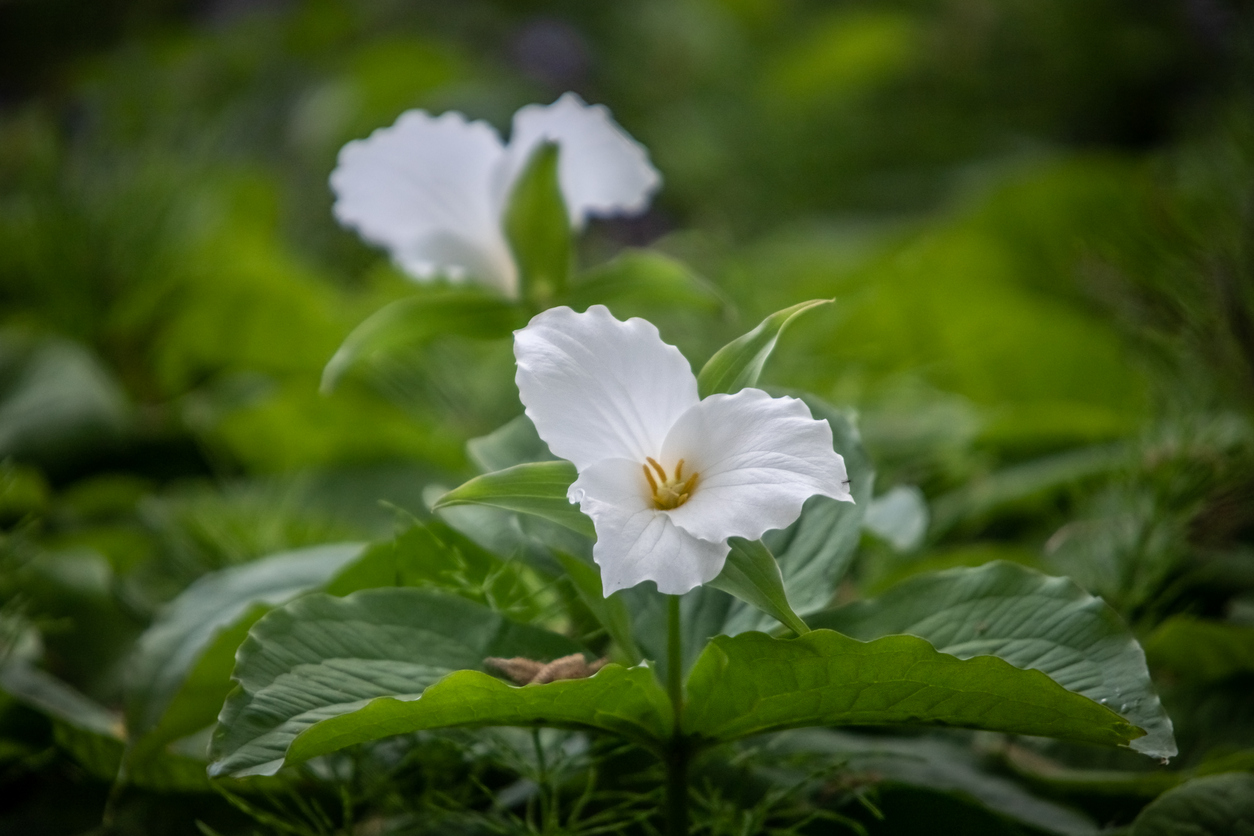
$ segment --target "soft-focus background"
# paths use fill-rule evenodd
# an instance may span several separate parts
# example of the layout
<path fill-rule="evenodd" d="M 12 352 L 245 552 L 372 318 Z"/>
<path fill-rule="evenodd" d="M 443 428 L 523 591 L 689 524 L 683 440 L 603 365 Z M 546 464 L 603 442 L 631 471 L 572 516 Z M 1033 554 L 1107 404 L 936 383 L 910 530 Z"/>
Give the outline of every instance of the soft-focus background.
<path fill-rule="evenodd" d="M 916 485 L 928 507 L 916 537 L 892 543 L 867 537 L 848 595 L 867 595 L 910 573 L 1001 558 L 1070 576 L 1114 605 L 1145 641 L 1182 742 L 1183 767 L 1254 745 L 1253 659 L 1247 643 L 1199 661 L 1197 625 L 1254 625 L 1254 9 L 1242 0 L 651 0 L 595 2 L 398 2 L 398 0 L 0 0 L 0 626 L 38 624 L 45 667 L 102 705 L 116 705 L 129 644 L 166 602 L 201 574 L 294 546 L 386 536 L 429 484 L 456 484 L 472 472 L 463 443 L 519 414 L 509 343 L 447 338 L 399 360 L 392 370 L 318 394 L 319 373 L 346 333 L 385 302 L 416 292 L 383 256 L 334 224 L 327 182 L 338 149 L 411 108 L 456 109 L 504 129 L 519 106 L 573 91 L 605 105 L 648 149 L 665 185 L 648 215 L 594 224 L 580 244 L 586 268 L 628 247 L 649 246 L 686 264 L 718 288 L 724 300 L 701 311 L 644 298 L 615 310 L 649 316 L 696 364 L 767 313 L 808 298 L 835 297 L 785 335 L 766 373 L 771 385 L 806 389 L 854 408 L 878 469 L 877 494 Z M 110 785 L 53 743 L 45 720 L 0 696 L 0 831 L 77 834 L 99 824 Z M 215 795 L 134 797 L 119 810 L 127 832 L 192 832 L 199 815 L 228 831 L 239 823 Z M 897 491 L 904 513 L 920 507 L 913 487 Z"/>

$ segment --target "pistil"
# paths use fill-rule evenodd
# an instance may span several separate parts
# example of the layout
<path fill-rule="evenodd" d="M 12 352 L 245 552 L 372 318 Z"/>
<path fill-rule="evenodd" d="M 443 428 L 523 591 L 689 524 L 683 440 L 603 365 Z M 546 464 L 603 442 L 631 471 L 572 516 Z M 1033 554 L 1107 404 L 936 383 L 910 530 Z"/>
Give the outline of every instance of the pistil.
<path fill-rule="evenodd" d="M 680 459 L 676 466 L 674 476 L 668 478 L 665 470 L 655 459 L 648 457 L 642 468 L 651 489 L 655 506 L 660 510 L 672 510 L 681 506 L 687 501 L 696 485 L 699 474 L 693 473 L 685 481 L 683 473 L 684 460 Z M 657 478 L 653 476 L 650 466 L 657 472 Z"/>

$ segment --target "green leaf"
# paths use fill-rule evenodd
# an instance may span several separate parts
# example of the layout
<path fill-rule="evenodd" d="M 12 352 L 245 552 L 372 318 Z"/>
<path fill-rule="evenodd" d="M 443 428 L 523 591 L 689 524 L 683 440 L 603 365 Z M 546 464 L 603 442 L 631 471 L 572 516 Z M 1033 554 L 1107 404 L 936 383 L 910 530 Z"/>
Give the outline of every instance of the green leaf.
<path fill-rule="evenodd" d="M 761 541 L 750 541 L 737 537 L 730 539 L 730 551 L 723 569 L 708 585 L 726 592 L 766 613 L 799 635 L 809 631 L 807 625 L 796 614 L 789 605 L 779 567 L 773 555 Z"/>
<path fill-rule="evenodd" d="M 462 505 L 485 505 L 537 516 L 559 524 L 588 537 L 595 537 L 592 521 L 567 500 L 567 490 L 577 477 L 575 466 L 564 460 L 525 463 L 474 478 L 440 497 L 434 505 L 433 510 Z"/>
<path fill-rule="evenodd" d="M 611 664 L 590 678 L 518 687 L 477 671 L 462 671 L 451 674 L 420 692 L 375 699 L 358 709 L 320 722 L 300 734 L 287 751 L 286 764 L 296 763 L 351 745 L 392 735 L 442 727 L 551 726 L 609 732 L 657 750 L 671 734 L 671 707 L 652 670 L 646 667 L 625 668 Z"/>
<path fill-rule="evenodd" d="M 489 434 L 471 439 L 466 444 L 468 456 L 480 471 L 486 473 L 502 470 L 512 466 L 531 462 L 555 460 L 547 445 L 540 437 L 529 417 L 524 414 L 518 416 Z"/>
<path fill-rule="evenodd" d="M 782 732 L 765 744 L 770 752 L 792 755 L 807 754 L 818 756 L 824 763 L 841 763 L 846 774 L 877 776 L 876 785 L 901 784 L 969 797 L 1001 815 L 1045 832 L 1075 836 L 1098 833 L 1099 829 L 1091 819 L 1067 807 L 1036 797 L 1010 779 L 984 771 L 972 747 L 934 736 L 909 736 L 867 735 L 818 729 Z"/>
<path fill-rule="evenodd" d="M 650 310 L 684 308 L 709 311 L 729 306 L 717 287 L 694 273 L 683 263 L 666 255 L 648 250 L 627 250 L 608 262 L 584 273 L 562 298 L 562 303 L 581 311 L 594 304 L 607 304 L 622 318 L 625 309 Z"/>
<path fill-rule="evenodd" d="M 632 636 L 631 617 L 622 596 L 612 595 L 608 598 L 603 596 L 603 587 L 599 571 L 593 566 L 575 556 L 559 551 L 555 554 L 580 599 L 593 615 L 632 664 L 638 664 L 643 658 Z"/>
<path fill-rule="evenodd" d="M 1164 794 L 1146 807 L 1132 825 L 1131 836 L 1254 836 L 1254 774 L 1236 772 L 1199 778 L 1188 782 Z"/>
<path fill-rule="evenodd" d="M 426 292 L 392 302 L 375 312 L 352 331 L 326 365 L 322 373 L 321 389 L 325 394 L 333 391 L 346 374 L 356 368 L 378 362 L 400 351 L 420 346 L 439 336 L 453 335 L 481 339 L 505 338 L 524 323 L 523 311 L 511 302 L 478 290 L 450 289 Z"/>
<path fill-rule="evenodd" d="M 810 617 L 810 622 L 864 640 L 902 633 L 924 638 L 942 652 L 964 659 L 994 655 L 1019 668 L 1041 671 L 1069 690 L 1101 703 L 1147 733 L 1131 743 L 1131 748 L 1153 758 L 1167 758 L 1176 754 L 1172 725 L 1153 689 L 1142 649 L 1118 615 L 1100 599 L 1088 594 L 1069 579 L 1050 577 L 1014 564 L 1000 561 L 972 569 L 955 569 L 912 578 L 894 587 L 878 599 L 856 603 Z"/>
<path fill-rule="evenodd" d="M 721 348 L 706 363 L 698 376 L 699 393 L 702 398 L 719 393 L 733 393 L 756 384 L 765 364 L 785 327 L 797 316 L 818 306 L 828 304 L 833 300 L 811 300 L 786 308 L 765 318 L 757 327 Z"/>
<path fill-rule="evenodd" d="M 347 575 L 365 552 L 364 544 L 335 544 L 287 552 L 203 576 L 170 603 L 164 613 L 141 637 L 127 672 L 127 726 L 135 748 L 131 761 L 137 763 L 169 742 L 211 725 L 232 686 L 230 679 L 235 653 L 252 625 L 270 608 Z"/>
<path fill-rule="evenodd" d="M 546 661 L 580 651 L 578 645 L 559 635 L 511 621 L 481 605 L 430 589 L 387 588 L 357 592 L 342 599 L 318 594 L 305 596 L 269 613 L 256 623 L 238 652 L 234 678 L 239 684 L 224 704 L 211 748 L 211 775 L 272 774 L 280 767 L 294 738 L 317 722 L 358 710 L 377 697 L 405 696 L 412 699 L 442 677 L 456 670 L 482 670 L 485 657 L 524 657 Z"/>
<path fill-rule="evenodd" d="M 559 181 L 559 145 L 546 141 L 538 146 L 517 178 L 504 215 L 505 233 L 519 268 L 522 297 L 542 303 L 551 300 L 565 289 L 573 263 L 573 248 L 571 223 Z"/>
<path fill-rule="evenodd" d="M 1123 746 L 1143 733 L 1103 705 L 1069 691 L 1039 671 L 1023 670 L 995 657 L 983 656 L 964 660 L 939 652 L 924 640 L 911 636 L 891 636 L 865 643 L 829 630 L 817 629 L 795 639 L 777 639 L 755 632 L 713 638 L 688 675 L 688 701 L 683 714 L 683 731 L 708 741 L 726 741 L 758 733 L 810 726 L 925 724 L 961 727 Z"/>

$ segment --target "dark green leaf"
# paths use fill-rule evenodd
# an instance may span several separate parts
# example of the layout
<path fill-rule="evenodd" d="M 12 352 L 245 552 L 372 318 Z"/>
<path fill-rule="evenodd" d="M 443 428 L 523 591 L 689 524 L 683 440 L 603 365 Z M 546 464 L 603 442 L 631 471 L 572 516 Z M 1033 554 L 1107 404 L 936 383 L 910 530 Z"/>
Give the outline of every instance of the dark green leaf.
<path fill-rule="evenodd" d="M 750 541 L 737 537 L 730 540 L 730 551 L 723 569 L 708 585 L 728 593 L 767 614 L 798 634 L 805 634 L 809 629 L 790 607 L 785 591 L 779 567 L 773 555 L 761 541 Z"/>
<path fill-rule="evenodd" d="M 577 477 L 575 467 L 565 460 L 521 464 L 474 478 L 440 497 L 434 505 L 434 510 L 461 505 L 485 505 L 537 516 L 550 520 L 588 537 L 595 537 L 592 521 L 567 500 L 567 490 Z"/>
<path fill-rule="evenodd" d="M 821 628 L 794 639 L 778 639 L 759 633 L 715 637 L 695 664 L 688 680 L 688 699 L 681 724 L 685 732 L 710 741 L 725 741 L 763 732 L 811 726 L 922 724 L 953 726 L 1123 746 L 1143 733 L 1108 708 L 1067 690 L 1039 671 L 1023 670 L 995 657 L 985 656 L 964 660 L 939 652 L 922 639 L 910 636 L 891 636 L 866 643 Z"/>
<path fill-rule="evenodd" d="M 203 576 L 172 601 L 162 616 L 141 636 L 127 674 L 127 720 L 129 736 L 136 748 L 131 763 L 138 762 L 169 742 L 211 725 L 231 687 L 230 677 L 236 651 L 251 627 L 266 611 L 297 596 L 343 578 L 347 587 L 368 578 L 352 578 L 354 567 L 366 550 L 363 544 L 335 544 L 287 552 Z"/>
<path fill-rule="evenodd" d="M 1131 836 L 1254 836 L 1254 775 L 1242 771 L 1199 778 L 1188 782 L 1166 793 L 1147 806 L 1136 819 L 1131 829 Z"/>
<path fill-rule="evenodd" d="M 1161 759 L 1176 754 L 1172 725 L 1152 687 L 1142 650 L 1118 615 L 1100 599 L 1086 593 L 1069 579 L 1050 577 L 1014 564 L 1000 561 L 972 569 L 955 569 L 912 578 L 894 587 L 878 599 L 856 603 L 809 617 L 812 624 L 834 629 L 863 640 L 904 633 L 924 638 L 942 652 L 964 659 L 995 655 L 1019 668 L 1041 670 L 1064 687 L 1110 708 L 1148 733 L 1131 743 L 1131 749 Z"/>
<path fill-rule="evenodd" d="M 1036 797 L 1011 780 L 982 770 L 973 748 L 933 736 L 908 736 L 866 735 L 828 730 L 808 729 L 779 733 L 767 744 L 771 752 L 817 754 L 827 762 L 842 763 L 845 774 L 875 776 L 877 784 L 903 784 L 969 797 L 1001 815 L 1046 832 L 1075 836 L 1099 833 L 1098 827 L 1091 819 L 1067 807 Z"/>
<path fill-rule="evenodd" d="M 234 677 L 239 684 L 223 707 L 211 749 L 213 775 L 271 774 L 279 768 L 295 736 L 319 721 L 358 710 L 375 697 L 418 696 L 428 686 L 455 670 L 482 670 L 485 657 L 524 657 L 546 661 L 579 651 L 579 647 L 560 635 L 510 621 L 485 607 L 457 597 L 426 589 L 391 588 L 362 591 L 343 598 L 316 594 L 300 598 L 258 620 L 238 653 Z"/>
<path fill-rule="evenodd" d="M 1156 667 L 1163 667 L 1192 683 L 1202 684 L 1218 682 L 1240 674 L 1254 673 L 1254 627 L 1220 622 L 1199 620 L 1185 616 L 1176 616 L 1161 624 L 1146 641 L 1145 651 Z"/>
<path fill-rule="evenodd" d="M 505 233 L 519 268 L 523 297 L 545 304 L 564 290 L 572 268 L 573 250 L 571 223 L 559 180 L 559 146 L 553 142 L 544 142 L 537 147 L 516 180 L 504 216 Z"/>
<path fill-rule="evenodd" d="M 523 314 L 517 306 L 499 297 L 477 290 L 450 289 L 428 292 L 395 301 L 378 310 L 355 328 L 344 341 L 323 370 L 321 388 L 324 393 L 333 391 L 342 378 L 354 368 L 378 362 L 397 352 L 423 345 L 437 337 L 451 335 L 483 339 L 504 338 L 523 324 Z"/>
<path fill-rule="evenodd" d="M 755 386 L 766 362 L 773 350 L 782 331 L 793 318 L 815 307 L 827 304 L 832 300 L 811 300 L 786 308 L 767 317 L 757 327 L 721 348 L 708 360 L 698 376 L 699 393 L 702 398 L 719 393 L 734 393 L 746 387 Z"/>

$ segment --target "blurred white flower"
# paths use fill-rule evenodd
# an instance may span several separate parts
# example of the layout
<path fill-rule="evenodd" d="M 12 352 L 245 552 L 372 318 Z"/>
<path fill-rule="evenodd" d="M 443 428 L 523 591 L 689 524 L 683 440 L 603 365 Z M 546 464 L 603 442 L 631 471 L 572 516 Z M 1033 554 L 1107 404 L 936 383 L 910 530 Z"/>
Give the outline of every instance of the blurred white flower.
<path fill-rule="evenodd" d="M 516 180 L 538 146 L 549 140 L 560 146 L 558 179 L 573 229 L 581 229 L 588 217 L 643 212 L 661 180 L 643 147 L 617 125 L 604 105 L 587 105 L 574 93 L 566 93 L 550 106 L 528 105 L 514 115 L 510 143 L 505 145 L 493 127 L 482 121 L 468 121 L 461 113 L 449 112 L 437 117 L 420 110 L 406 111 L 392 126 L 376 130 L 368 139 L 351 141 L 341 151 L 329 182 L 336 196 L 334 212 L 341 224 L 355 229 L 365 239 L 387 249 L 399 267 L 417 280 L 440 276 L 489 284 L 514 297 L 518 291 L 518 269 L 503 230 L 503 217 Z"/>
<path fill-rule="evenodd" d="M 834 451 L 829 423 L 814 419 L 804 402 L 751 389 L 699 399 L 696 379 L 681 352 L 662 341 L 655 326 L 637 317 L 621 323 L 602 305 L 581 314 L 563 306 L 542 312 L 515 335 L 516 380 L 526 412 L 554 454 L 573 462 L 579 475 L 567 494 L 593 521 L 597 536 L 593 557 L 601 568 L 605 595 L 652 579 L 662 593 L 681 594 L 718 576 L 727 558 L 730 536 L 759 539 L 767 530 L 785 527 L 798 518 L 805 500 L 816 493 L 851 502 L 844 459 Z"/>

